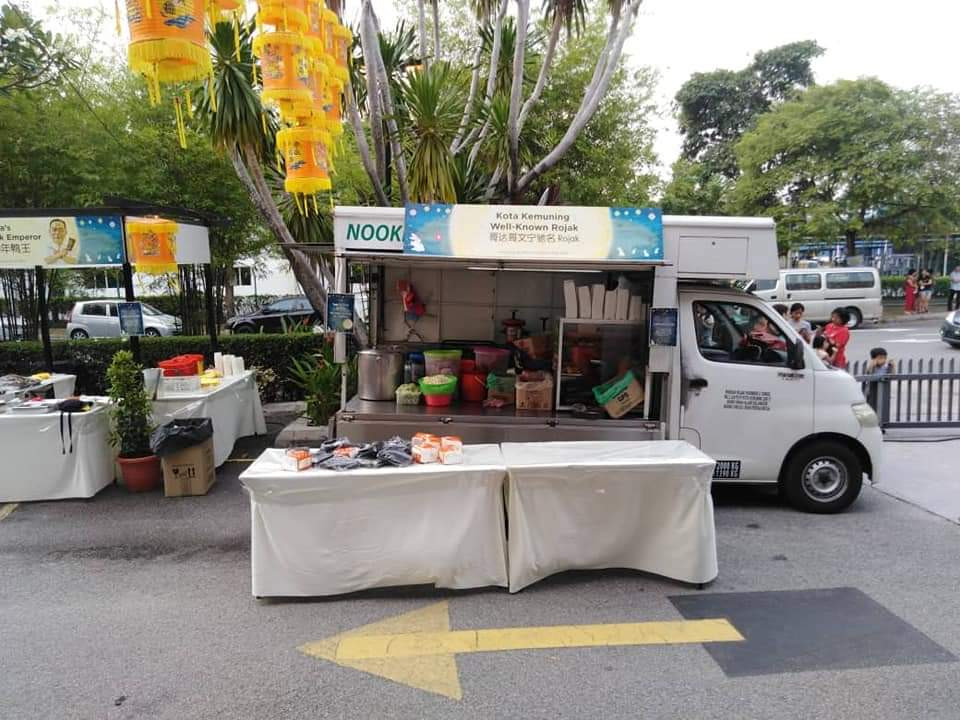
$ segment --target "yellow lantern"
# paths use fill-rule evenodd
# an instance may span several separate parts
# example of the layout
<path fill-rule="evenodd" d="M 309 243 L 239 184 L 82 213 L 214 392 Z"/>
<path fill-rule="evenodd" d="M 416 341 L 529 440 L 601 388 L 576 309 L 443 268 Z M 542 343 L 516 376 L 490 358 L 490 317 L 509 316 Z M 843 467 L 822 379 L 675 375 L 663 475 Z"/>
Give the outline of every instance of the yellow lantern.
<path fill-rule="evenodd" d="M 313 196 L 314 210 L 317 208 L 315 193 L 322 191 L 329 191 L 332 186 L 329 175 L 330 167 L 328 148 L 331 143 L 330 136 L 322 130 L 311 127 L 292 127 L 277 132 L 277 148 L 284 156 L 286 172 L 284 187 L 287 192 L 293 194 L 300 210 L 309 212 L 306 196 Z"/>
<path fill-rule="evenodd" d="M 305 34 L 320 42 L 320 53 L 324 54 L 323 14 L 326 10 L 324 0 L 307 0 L 307 5 L 306 10 L 308 21 Z"/>
<path fill-rule="evenodd" d="M 258 24 L 271 26 L 280 31 L 295 32 L 305 32 L 309 25 L 307 10 L 308 0 L 266 0 L 260 2 L 257 17 Z"/>
<path fill-rule="evenodd" d="M 348 80 L 349 64 L 349 54 L 352 41 L 352 33 L 348 28 L 338 23 L 333 29 L 334 51 L 334 66 L 332 69 L 332 74 L 344 83 Z"/>
<path fill-rule="evenodd" d="M 292 108 L 308 106 L 313 102 L 312 86 L 314 79 L 314 70 L 310 52 L 312 40 L 299 34 L 284 32 L 268 32 L 260 35 L 254 40 L 253 51 L 260 58 L 263 87 L 261 97 L 264 103 L 278 106 L 283 117 L 292 117 Z"/>
<path fill-rule="evenodd" d="M 326 63 L 319 59 L 313 57 L 311 65 L 311 75 L 310 88 L 312 96 L 309 103 L 298 102 L 284 106 L 281 111 L 285 119 L 294 118 L 293 125 L 306 125 L 325 130 L 327 123 L 326 91 L 329 81 L 329 71 Z"/>
<path fill-rule="evenodd" d="M 323 40 L 323 46 L 322 51 L 325 55 L 327 64 L 332 70 L 335 65 L 335 43 L 334 30 L 339 24 L 339 20 L 336 14 L 332 10 L 326 9 L 322 12 Z"/>
<path fill-rule="evenodd" d="M 327 83 L 323 97 L 323 110 L 326 123 L 326 128 L 333 138 L 336 138 L 343 134 L 342 119 L 342 100 L 343 84 L 338 78 L 333 78 Z"/>
<path fill-rule="evenodd" d="M 128 53 L 131 68 L 145 76 L 149 84 L 151 102 L 159 102 L 159 84 L 164 83 L 188 82 L 211 76 L 212 70 L 211 56 L 205 41 L 204 14 L 205 0 L 127 0 L 127 14 L 131 37 Z"/>
<path fill-rule="evenodd" d="M 154 274 L 176 271 L 176 233 L 179 226 L 175 222 L 160 218 L 129 218 L 126 222 L 127 250 L 128 261 L 135 267 L 136 271 Z"/>

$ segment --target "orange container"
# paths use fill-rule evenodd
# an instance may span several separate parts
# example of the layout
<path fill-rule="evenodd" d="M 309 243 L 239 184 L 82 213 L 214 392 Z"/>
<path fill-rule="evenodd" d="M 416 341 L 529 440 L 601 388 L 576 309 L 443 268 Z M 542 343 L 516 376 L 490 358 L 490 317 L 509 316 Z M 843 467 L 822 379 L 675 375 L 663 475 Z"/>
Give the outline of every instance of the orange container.
<path fill-rule="evenodd" d="M 462 397 L 465 402 L 482 402 L 486 396 L 486 377 L 483 373 L 471 372 L 464 372 L 461 379 Z"/>

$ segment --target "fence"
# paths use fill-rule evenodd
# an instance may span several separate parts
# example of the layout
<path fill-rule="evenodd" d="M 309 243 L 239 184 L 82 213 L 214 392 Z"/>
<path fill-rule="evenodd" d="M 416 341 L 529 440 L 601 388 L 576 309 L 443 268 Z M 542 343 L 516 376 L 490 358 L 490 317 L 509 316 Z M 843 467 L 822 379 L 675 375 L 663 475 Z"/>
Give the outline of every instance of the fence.
<path fill-rule="evenodd" d="M 960 372 L 956 358 L 936 360 L 910 359 L 904 361 L 893 374 L 878 376 L 865 374 L 867 361 L 852 363 L 851 368 L 852 374 L 863 383 L 866 399 L 877 413 L 883 428 L 919 428 L 960 427 Z"/>

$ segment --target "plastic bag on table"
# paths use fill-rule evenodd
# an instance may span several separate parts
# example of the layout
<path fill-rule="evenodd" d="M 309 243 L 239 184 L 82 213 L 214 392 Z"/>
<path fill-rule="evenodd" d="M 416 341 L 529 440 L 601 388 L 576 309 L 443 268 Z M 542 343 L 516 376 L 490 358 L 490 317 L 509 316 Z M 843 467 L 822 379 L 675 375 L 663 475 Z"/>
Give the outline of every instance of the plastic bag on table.
<path fill-rule="evenodd" d="M 155 454 L 162 457 L 200 444 L 213 436 L 213 424 L 211 418 L 185 418 L 183 419 L 175 419 L 155 429 L 150 438 L 150 447 Z"/>

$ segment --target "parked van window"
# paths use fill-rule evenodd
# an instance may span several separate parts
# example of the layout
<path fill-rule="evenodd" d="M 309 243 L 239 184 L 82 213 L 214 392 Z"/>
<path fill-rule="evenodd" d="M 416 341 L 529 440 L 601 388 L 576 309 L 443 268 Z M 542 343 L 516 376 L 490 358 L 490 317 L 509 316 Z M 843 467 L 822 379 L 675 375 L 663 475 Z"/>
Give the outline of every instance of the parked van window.
<path fill-rule="evenodd" d="M 105 304 L 101 303 L 85 303 L 82 315 L 93 316 L 107 316 L 107 309 Z"/>
<path fill-rule="evenodd" d="M 826 274 L 826 285 L 828 289 L 842 289 L 873 288 L 875 282 L 873 273 L 869 272 L 832 272 Z"/>
<path fill-rule="evenodd" d="M 821 275 L 818 273 L 806 273 L 804 274 L 790 274 L 786 275 L 785 284 L 786 289 L 791 291 L 808 290 L 817 290 L 821 288 Z"/>
<path fill-rule="evenodd" d="M 697 338 L 701 356 L 710 361 L 745 364 L 785 365 L 787 342 L 779 327 L 756 307 L 726 302 L 703 301 L 694 303 L 694 316 L 698 326 Z"/>
<path fill-rule="evenodd" d="M 777 286 L 778 280 L 759 279 L 754 281 L 752 291 L 766 291 L 775 289 Z"/>

